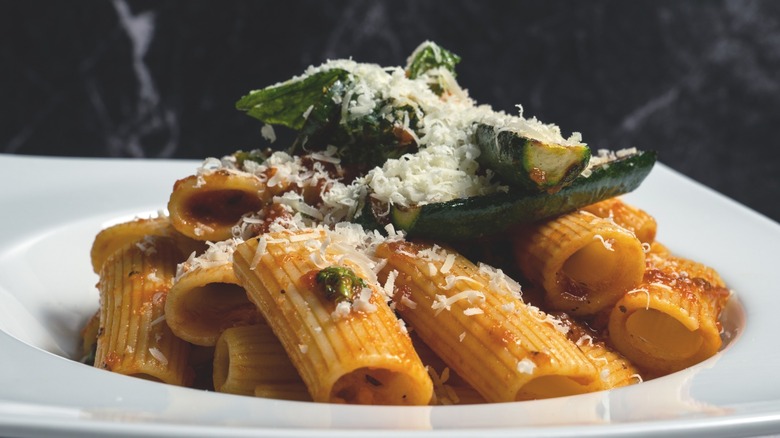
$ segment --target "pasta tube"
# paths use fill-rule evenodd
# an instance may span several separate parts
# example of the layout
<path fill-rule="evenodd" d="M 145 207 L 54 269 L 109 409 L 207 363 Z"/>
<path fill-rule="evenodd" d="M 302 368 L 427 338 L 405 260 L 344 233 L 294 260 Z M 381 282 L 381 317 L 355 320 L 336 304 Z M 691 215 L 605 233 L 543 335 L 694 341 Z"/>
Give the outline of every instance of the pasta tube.
<path fill-rule="evenodd" d="M 581 209 L 602 218 L 611 219 L 618 225 L 629 230 L 643 243 L 652 243 L 655 238 L 657 230 L 657 223 L 654 217 L 642 210 L 626 203 L 617 197 L 612 198 L 589 205 Z"/>
<path fill-rule="evenodd" d="M 641 242 L 630 232 L 610 221 L 582 211 L 577 211 L 539 224 L 518 234 L 514 246 L 518 266 L 528 279 L 545 290 L 545 300 L 550 308 L 576 315 L 590 315 L 613 305 L 627 291 L 635 287 L 641 282 L 644 271 L 644 253 Z"/>
<path fill-rule="evenodd" d="M 257 398 L 258 397 L 287 400 L 302 401 L 312 401 L 311 397 L 303 383 L 284 383 L 262 382 L 255 387 L 254 394 Z"/>
<path fill-rule="evenodd" d="M 438 405 L 471 404 L 485 403 L 485 399 L 472 387 L 456 373 L 452 371 L 436 353 L 429 347 L 413 332 L 410 332 L 414 347 L 428 371 L 433 383 L 434 391 L 434 397 L 431 404 Z"/>
<path fill-rule="evenodd" d="M 568 329 L 566 334 L 569 339 L 575 343 L 597 369 L 599 378 L 589 386 L 589 391 L 600 391 L 642 382 L 643 378 L 639 369 L 633 365 L 630 361 L 611 347 L 593 331 L 564 314 L 557 316 Z"/>
<path fill-rule="evenodd" d="M 179 337 L 196 345 L 209 346 L 216 345 L 218 336 L 227 328 L 254 324 L 260 319 L 256 306 L 248 298 L 244 289 L 238 282 L 233 271 L 232 262 L 227 261 L 219 264 L 201 266 L 183 273 L 179 276 L 169 292 L 165 307 L 166 321 L 173 332 Z"/>
<path fill-rule="evenodd" d="M 306 387 L 290 361 L 280 342 L 266 324 L 230 328 L 224 331 L 217 342 L 214 354 L 214 387 L 216 391 L 236 394 L 255 395 L 257 387 L 265 388 L 269 394 L 274 387 L 279 391 L 279 396 L 284 395 L 282 389 L 292 392 L 289 396 L 294 396 L 294 388 L 307 395 Z"/>
<path fill-rule="evenodd" d="M 669 256 L 670 252 L 666 246 L 655 240 L 650 246 L 648 254 L 653 254 L 659 256 Z"/>
<path fill-rule="evenodd" d="M 176 182 L 167 204 L 172 224 L 179 232 L 196 240 L 211 241 L 221 241 L 232 237 L 232 229 L 244 214 L 258 211 L 270 200 L 271 196 L 262 180 L 253 174 L 242 172 L 232 172 L 225 169 L 190 176 Z"/>
<path fill-rule="evenodd" d="M 213 378 L 214 346 L 197 346 L 199 345 L 191 345 L 188 361 L 189 365 L 194 371 L 194 376 L 191 387 L 201 389 L 213 391 Z"/>
<path fill-rule="evenodd" d="M 181 256 L 172 238 L 149 237 L 114 253 L 102 266 L 98 287 L 100 294 L 100 328 L 98 333 L 95 366 L 122 374 L 179 385 L 189 385 L 194 373 L 188 366 L 189 344 L 175 336 L 164 322 L 164 310 L 166 295 L 174 278 L 176 265 Z"/>
<path fill-rule="evenodd" d="M 375 254 L 387 259 L 388 283 L 393 284 L 396 309 L 426 344 L 452 369 L 482 395 L 488 403 L 545 398 L 582 393 L 596 378 L 596 369 L 585 356 L 560 330 L 559 322 L 519 299 L 519 285 L 513 290 L 510 281 L 503 274 L 484 265 L 477 267 L 459 254 L 432 246 L 398 241 L 380 245 Z"/>
<path fill-rule="evenodd" d="M 721 329 L 718 318 L 729 294 L 716 272 L 710 268 L 688 260 L 667 256 L 648 254 L 648 270 L 644 276 L 644 282 L 636 288 L 626 293 L 611 312 L 609 322 L 609 336 L 613 345 L 638 366 L 652 373 L 665 374 L 677 371 L 695 364 L 715 354 L 723 344 L 720 335 Z"/>
<path fill-rule="evenodd" d="M 636 367 L 625 357 L 608 346 L 604 342 L 589 340 L 591 341 L 583 340 L 577 344 L 583 352 L 593 364 L 596 368 L 598 372 L 598 379 L 588 387 L 588 392 L 606 390 L 643 382 L 643 378 L 640 370 Z"/>
<path fill-rule="evenodd" d="M 100 310 L 99 310 L 93 314 L 81 330 L 81 347 L 80 351 L 81 355 L 80 362 L 91 365 L 94 365 L 95 354 L 97 343 L 97 339 L 100 328 Z"/>
<path fill-rule="evenodd" d="M 234 266 L 237 277 L 276 334 L 307 387 L 314 401 L 367 404 L 418 405 L 429 403 L 432 395 L 432 383 L 411 342 L 386 302 L 382 290 L 375 284 L 371 260 L 340 241 L 342 236 L 334 232 L 317 229 L 295 232 L 278 232 L 251 239 L 238 246 L 234 254 Z M 336 302 L 322 285 L 330 283 L 331 273 L 340 274 L 337 291 L 348 292 L 359 286 L 350 303 L 349 298 Z"/>
<path fill-rule="evenodd" d="M 138 218 L 134 220 L 121 223 L 103 229 L 96 235 L 91 248 L 90 255 L 93 269 L 95 273 L 99 273 L 100 269 L 107 258 L 118 249 L 142 239 L 146 236 L 163 236 L 173 238 L 183 254 L 188 254 L 194 251 L 200 251 L 204 249 L 203 243 L 191 239 L 177 232 L 171 224 L 167 215 L 150 218 Z"/>

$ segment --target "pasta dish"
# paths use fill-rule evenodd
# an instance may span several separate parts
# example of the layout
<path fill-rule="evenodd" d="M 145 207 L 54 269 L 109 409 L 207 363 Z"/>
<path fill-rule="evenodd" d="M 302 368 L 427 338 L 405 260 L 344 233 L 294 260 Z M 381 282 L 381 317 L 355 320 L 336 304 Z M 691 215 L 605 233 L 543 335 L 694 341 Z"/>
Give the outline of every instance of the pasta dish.
<path fill-rule="evenodd" d="M 107 227 L 97 234 L 90 252 L 101 306 L 82 331 L 84 362 L 109 371 L 166 383 L 241 395 L 318 402 L 394 405 L 489 403 L 540 399 L 599 391 L 637 383 L 684 369 L 713 356 L 722 346 L 719 316 L 731 293 L 715 269 L 673 254 L 656 237 L 657 224 L 652 215 L 620 198 L 640 185 L 655 164 L 655 152 L 632 149 L 591 151 L 577 132 L 565 138 L 556 125 L 502 112 L 474 102 L 456 80 L 458 56 L 428 41 L 412 52 L 404 67 L 384 67 L 347 60 L 329 61 L 287 81 L 247 93 L 235 106 L 263 123 L 261 133 L 269 143 L 276 139 L 274 127 L 296 131 L 295 141 L 283 148 L 238 151 L 222 158 L 207 158 L 191 175 L 173 183 L 166 212 Z"/>

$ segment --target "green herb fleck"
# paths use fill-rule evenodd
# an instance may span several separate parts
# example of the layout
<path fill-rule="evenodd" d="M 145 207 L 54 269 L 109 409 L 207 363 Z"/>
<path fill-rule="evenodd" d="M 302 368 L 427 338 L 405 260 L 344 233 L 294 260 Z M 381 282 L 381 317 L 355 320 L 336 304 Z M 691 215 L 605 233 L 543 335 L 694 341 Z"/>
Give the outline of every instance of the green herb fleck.
<path fill-rule="evenodd" d="M 323 286 L 326 298 L 338 302 L 345 301 L 352 302 L 354 298 L 366 284 L 363 280 L 354 273 L 350 268 L 335 266 L 330 266 L 319 271 L 316 276 L 317 283 Z"/>
<path fill-rule="evenodd" d="M 261 164 L 272 154 L 272 150 L 268 149 L 263 150 L 257 149 L 246 152 L 241 149 L 233 153 L 233 157 L 235 157 L 237 166 L 242 169 L 244 168 L 244 163 L 247 161 L 252 161 Z"/>

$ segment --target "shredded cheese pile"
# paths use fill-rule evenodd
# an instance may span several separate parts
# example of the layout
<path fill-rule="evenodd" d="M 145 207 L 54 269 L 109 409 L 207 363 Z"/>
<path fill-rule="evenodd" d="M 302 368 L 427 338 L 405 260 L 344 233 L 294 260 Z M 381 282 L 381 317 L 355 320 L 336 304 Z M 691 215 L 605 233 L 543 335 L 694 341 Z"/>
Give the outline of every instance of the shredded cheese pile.
<path fill-rule="evenodd" d="M 270 188 L 283 183 L 301 186 L 317 186 L 328 187 L 321 192 L 322 205 L 306 206 L 301 199 L 281 199 L 297 211 L 328 223 L 349 220 L 359 215 L 359 207 L 368 195 L 380 202 L 404 207 L 435 203 L 505 191 L 507 187 L 494 182 L 490 169 L 481 171 L 476 160 L 481 152 L 473 140 L 476 123 L 485 123 L 545 142 L 567 145 L 583 144 L 579 132 L 564 139 L 558 126 L 541 122 L 534 118 L 524 118 L 520 106 L 518 116 L 495 111 L 489 105 L 477 105 L 445 69 L 435 69 L 428 73 L 446 81 L 448 92 L 441 97 L 430 90 L 428 78 L 425 74 L 416 79 L 408 79 L 402 67 L 387 67 L 348 60 L 333 60 L 316 67 L 311 66 L 303 74 L 288 81 L 298 81 L 327 70 L 340 69 L 351 73 L 350 84 L 344 96 L 334 95 L 334 103 L 341 106 L 341 123 L 347 123 L 376 111 L 394 126 L 402 127 L 417 142 L 418 150 L 387 161 L 347 185 L 327 174 L 321 163 L 339 164 L 335 146 L 309 156 L 316 161 L 314 168 L 303 167 L 300 157 L 293 157 L 283 152 L 276 152 L 264 163 L 245 162 L 243 171 L 265 178 Z M 202 167 L 202 173 L 224 168 L 240 172 L 234 158 L 227 157 L 221 160 L 209 158 Z M 409 112 L 393 110 L 400 107 L 412 108 L 417 119 L 416 132 L 410 128 Z M 263 127 L 263 135 L 270 140 L 276 139 L 271 127 Z M 381 108 L 376 108 L 383 102 L 394 102 Z M 303 115 L 306 119 L 311 111 L 311 107 Z"/>

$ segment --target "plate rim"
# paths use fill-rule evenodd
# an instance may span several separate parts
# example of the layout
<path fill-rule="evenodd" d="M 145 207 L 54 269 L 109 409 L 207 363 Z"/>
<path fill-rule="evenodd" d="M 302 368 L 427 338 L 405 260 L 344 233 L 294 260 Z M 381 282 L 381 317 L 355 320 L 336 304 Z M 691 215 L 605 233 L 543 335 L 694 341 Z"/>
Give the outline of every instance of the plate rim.
<path fill-rule="evenodd" d="M 493 429 L 479 429 L 480 433 L 484 432 L 492 436 L 507 434 L 526 436 L 575 436 L 574 432 L 566 429 L 573 428 L 577 429 L 576 435 L 594 436 L 634 434 L 650 435 L 680 431 L 695 435 L 706 431 L 706 437 L 716 433 L 735 434 L 745 432 L 753 434 L 780 430 L 780 391 L 775 398 L 741 410 L 736 406 L 728 406 L 734 410 L 732 414 L 725 415 L 669 419 L 665 420 L 612 423 L 584 427 L 580 425 L 538 426 L 520 424 Z M 4 175 L 0 174 L 0 186 L 17 179 L 30 184 L 20 186 L 22 195 L 28 196 L 46 187 L 30 181 L 35 176 L 23 170 L 30 167 L 45 168 L 51 174 L 61 178 L 77 171 L 81 175 L 105 175 L 131 167 L 127 174 L 117 175 L 118 180 L 124 178 L 140 169 L 149 169 L 169 176 L 168 182 L 159 182 L 170 187 L 175 180 L 193 172 L 201 160 L 158 160 L 40 157 L 0 155 L 0 165 L 11 170 Z M 54 432 L 92 433 L 101 428 L 96 422 L 82 417 L 71 423 L 55 416 L 43 414 L 37 418 L 12 415 L 22 404 L 34 410 L 36 404 L 8 397 L 0 392 L 0 431 L 12 431 L 27 434 Z M 659 183 L 659 179 L 671 179 L 685 184 L 686 188 L 707 197 L 708 201 L 728 207 L 729 213 L 745 218 L 751 222 L 772 231 L 776 240 L 780 242 L 780 224 L 742 205 L 659 163 L 646 183 L 652 185 Z M 348 423 L 343 423 L 344 427 L 312 429 L 260 428 L 255 426 L 238 429 L 231 429 L 219 424 L 212 426 L 225 432 L 246 432 L 251 435 L 284 433 L 294 437 L 296 433 L 309 436 L 315 432 L 322 436 L 359 430 L 350 428 Z M 104 423 L 115 431 L 131 434 L 155 434 L 160 432 L 168 433 L 166 427 L 177 424 L 154 421 L 150 422 L 110 421 Z M 0 331 L 0 350 L 16 350 L 33 349 L 19 354 L 36 357 L 33 350 L 40 353 L 51 354 L 24 342 L 4 331 Z M 0 264 L 5 255 L 24 239 L 0 242 Z M 429 416 L 434 417 L 440 412 L 458 412 L 460 407 L 437 407 L 411 408 L 431 411 Z M 440 427 L 437 423 L 436 428 L 429 430 L 414 429 L 416 433 L 436 435 L 458 431 Z M 8 192 L 1 192 L 0 205 L 17 205 L 20 201 Z M 42 408 L 53 408 L 80 411 L 77 407 L 58 404 L 51 406 L 44 400 L 37 404 Z M 372 433 L 398 433 L 407 429 L 380 428 L 370 429 Z M 738 335 L 744 337 L 748 332 L 755 321 L 748 315 L 744 331 Z M 11 383 L 6 373 L 0 373 L 0 387 Z M 744 339 L 734 343 L 738 352 L 748 340 Z M 780 280 L 780 274 L 774 273 L 765 279 L 771 281 Z M 0 295 L 3 291 L 4 281 L 0 278 Z M 348 407 L 347 410 L 360 411 L 364 408 Z M 99 213 L 107 213 L 112 204 Z M 776 363 L 780 364 L 780 357 L 773 357 Z M 116 379 L 102 379 L 114 384 Z M 62 184 L 59 189 L 66 189 L 68 184 Z M 745 308 L 756 310 L 754 305 Z M 15 341 L 25 346 L 21 348 Z M 208 428 L 204 424 L 198 428 Z M 75 213 L 74 220 L 80 216 Z"/>

